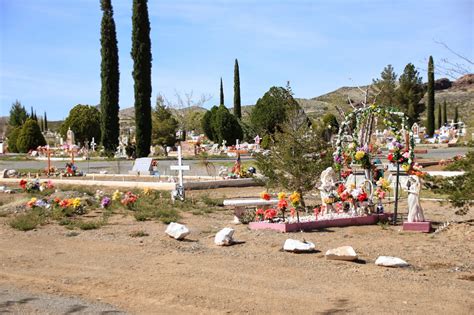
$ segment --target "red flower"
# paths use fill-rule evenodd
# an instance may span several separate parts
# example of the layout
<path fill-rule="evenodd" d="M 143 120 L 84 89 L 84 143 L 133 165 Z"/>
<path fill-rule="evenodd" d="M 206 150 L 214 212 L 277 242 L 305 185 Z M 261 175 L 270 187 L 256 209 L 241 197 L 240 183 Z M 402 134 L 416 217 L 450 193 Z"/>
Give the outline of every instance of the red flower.
<path fill-rule="evenodd" d="M 265 209 L 265 213 L 264 215 L 265 219 L 272 219 L 277 215 L 277 211 L 274 209 L 267 209 L 266 211 Z"/>
<path fill-rule="evenodd" d="M 26 187 L 27 181 L 23 179 L 21 179 L 19 184 L 22 189 L 26 189 Z"/>
<path fill-rule="evenodd" d="M 260 215 L 264 215 L 264 210 L 261 208 L 260 208 L 256 210 L 256 214 L 257 216 Z"/>
<path fill-rule="evenodd" d="M 387 159 L 391 162 L 393 162 L 393 158 L 394 160 L 393 155 L 392 153 L 389 153 L 387 157 Z"/>
<path fill-rule="evenodd" d="M 295 208 L 291 208 L 290 210 L 290 214 L 293 218 L 295 216 L 296 210 Z"/>
<path fill-rule="evenodd" d="M 262 199 L 266 200 L 270 200 L 271 199 L 271 195 L 267 193 L 263 192 L 264 193 L 260 193 L 262 194 L 260 195 Z"/>
<path fill-rule="evenodd" d="M 346 188 L 345 188 L 344 184 L 340 184 L 337 189 L 338 194 L 340 195 L 344 192 Z"/>
<path fill-rule="evenodd" d="M 318 216 L 320 212 L 320 207 L 316 207 L 313 209 L 315 217 L 319 217 Z"/>
<path fill-rule="evenodd" d="M 283 199 L 281 199 L 280 201 L 279 199 L 278 206 L 276 206 L 280 209 L 286 209 L 288 207 L 288 203 L 287 200 Z"/>
<path fill-rule="evenodd" d="M 359 194 L 358 197 L 359 202 L 361 202 L 366 201 L 368 197 L 367 194 L 368 193 L 363 192 Z"/>

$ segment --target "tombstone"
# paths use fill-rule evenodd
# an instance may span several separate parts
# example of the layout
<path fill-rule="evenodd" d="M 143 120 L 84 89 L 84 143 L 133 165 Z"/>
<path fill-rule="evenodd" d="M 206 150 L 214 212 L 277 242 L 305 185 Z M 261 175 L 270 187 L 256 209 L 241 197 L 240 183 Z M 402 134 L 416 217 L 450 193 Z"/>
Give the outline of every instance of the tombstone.
<path fill-rule="evenodd" d="M 152 165 L 153 158 L 149 158 L 148 157 L 144 158 L 138 158 L 136 159 L 131 171 L 129 171 L 129 174 L 140 175 L 152 175 L 153 170 Z"/>
<path fill-rule="evenodd" d="M 71 146 L 75 144 L 74 132 L 69 128 L 67 132 L 67 139 L 66 141 L 67 145 Z"/>
<path fill-rule="evenodd" d="M 222 142 L 222 150 L 226 151 L 227 149 L 226 145 L 227 141 L 224 139 Z"/>

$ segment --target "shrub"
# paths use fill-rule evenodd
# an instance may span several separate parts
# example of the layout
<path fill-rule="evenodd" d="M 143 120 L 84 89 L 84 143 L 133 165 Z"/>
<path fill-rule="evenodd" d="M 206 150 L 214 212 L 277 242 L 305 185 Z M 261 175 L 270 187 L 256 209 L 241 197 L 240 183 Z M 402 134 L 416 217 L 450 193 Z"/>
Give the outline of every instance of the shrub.
<path fill-rule="evenodd" d="M 149 236 L 149 234 L 142 230 L 138 230 L 140 231 L 134 231 L 129 234 L 130 237 L 144 237 Z"/>
<path fill-rule="evenodd" d="M 12 129 L 11 130 L 8 135 L 8 151 L 11 152 L 15 153 L 18 152 L 17 143 L 18 137 L 20 133 L 22 128 L 20 127 L 16 127 Z"/>
<path fill-rule="evenodd" d="M 90 230 L 97 229 L 104 225 L 104 222 L 100 221 L 77 221 L 73 224 L 82 230 Z"/>
<path fill-rule="evenodd" d="M 45 219 L 41 212 L 37 211 L 32 211 L 27 213 L 18 215 L 11 220 L 10 220 L 9 224 L 12 228 L 23 231 L 27 231 L 35 229 L 38 225 L 44 224 L 45 220 Z"/>
<path fill-rule="evenodd" d="M 16 142 L 16 146 L 18 151 L 24 153 L 28 152 L 30 150 L 35 149 L 39 146 L 43 146 L 47 144 L 41 132 L 40 128 L 38 124 L 35 120 L 28 119 L 23 126 L 18 134 L 18 138 Z"/>

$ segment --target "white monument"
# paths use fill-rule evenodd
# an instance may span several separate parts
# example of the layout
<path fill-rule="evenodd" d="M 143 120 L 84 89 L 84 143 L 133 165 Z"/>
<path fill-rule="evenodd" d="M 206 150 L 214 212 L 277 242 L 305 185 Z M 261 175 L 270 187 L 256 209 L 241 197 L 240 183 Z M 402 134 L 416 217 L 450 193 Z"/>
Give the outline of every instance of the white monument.
<path fill-rule="evenodd" d="M 75 145 L 75 138 L 74 133 L 69 127 L 67 133 L 67 138 L 66 142 L 68 146 L 72 146 Z"/>
<path fill-rule="evenodd" d="M 423 222 L 425 221 L 422 208 L 420 203 L 419 196 L 421 188 L 421 185 L 419 177 L 415 175 L 410 175 L 408 179 L 405 187 L 408 194 L 408 216 L 407 220 L 409 223 L 416 222 Z"/>

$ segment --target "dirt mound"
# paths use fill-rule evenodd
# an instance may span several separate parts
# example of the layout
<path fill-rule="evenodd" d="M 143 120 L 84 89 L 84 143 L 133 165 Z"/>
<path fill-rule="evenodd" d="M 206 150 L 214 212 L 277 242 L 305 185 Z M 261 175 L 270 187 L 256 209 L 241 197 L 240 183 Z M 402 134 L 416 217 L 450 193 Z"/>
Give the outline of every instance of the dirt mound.
<path fill-rule="evenodd" d="M 473 85 L 474 83 L 474 74 L 468 74 L 461 77 L 453 83 L 453 87 L 460 88 L 465 88 Z"/>

